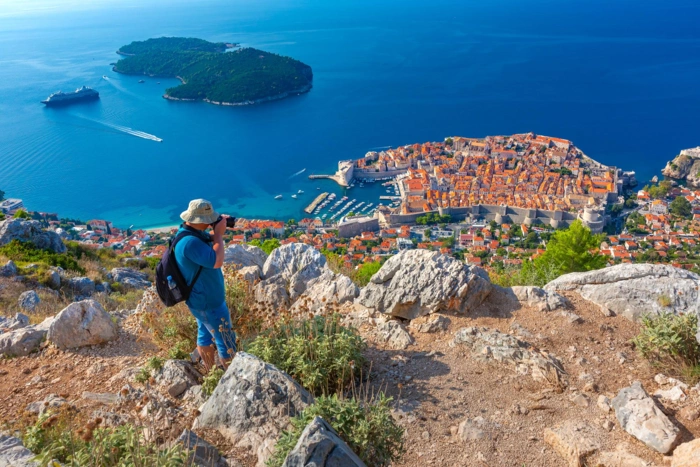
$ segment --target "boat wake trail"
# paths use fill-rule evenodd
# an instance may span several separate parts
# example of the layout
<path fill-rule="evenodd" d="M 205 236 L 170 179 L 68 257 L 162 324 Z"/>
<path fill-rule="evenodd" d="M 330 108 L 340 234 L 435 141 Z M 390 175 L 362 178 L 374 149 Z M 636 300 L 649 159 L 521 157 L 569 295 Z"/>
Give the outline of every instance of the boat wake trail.
<path fill-rule="evenodd" d="M 295 173 L 289 177 L 290 179 L 302 174 L 303 173 L 306 171 L 306 168 L 304 168 L 299 171 Z"/>
<path fill-rule="evenodd" d="M 127 134 L 141 138 L 158 142 L 162 142 L 163 140 L 157 136 L 133 129 L 128 127 L 112 124 L 105 122 L 98 122 L 116 130 Z"/>

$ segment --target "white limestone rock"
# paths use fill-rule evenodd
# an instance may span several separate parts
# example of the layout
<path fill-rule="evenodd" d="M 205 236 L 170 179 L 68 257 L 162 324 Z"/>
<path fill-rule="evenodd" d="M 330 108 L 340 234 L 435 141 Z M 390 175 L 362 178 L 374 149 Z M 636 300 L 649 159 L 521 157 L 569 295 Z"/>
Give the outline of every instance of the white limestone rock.
<path fill-rule="evenodd" d="M 202 376 L 190 363 L 183 360 L 168 360 L 164 362 L 162 369 L 155 375 L 156 384 L 171 396 L 175 398 L 183 394 L 190 388 L 199 384 L 199 380 Z"/>
<path fill-rule="evenodd" d="M 679 430 L 657 406 L 642 387 L 640 382 L 636 381 L 630 386 L 622 389 L 612 401 L 612 405 L 619 423 L 626 432 L 635 437 L 651 448 L 663 454 L 667 454 L 672 450 L 679 438 Z"/>
<path fill-rule="evenodd" d="M 85 300 L 72 303 L 62 310 L 54 319 L 49 328 L 47 338 L 52 343 L 61 349 L 66 349 L 101 344 L 117 339 L 118 328 L 110 316 L 104 309 L 100 303 L 93 300 Z"/>
<path fill-rule="evenodd" d="M 414 339 L 408 332 L 402 324 L 395 320 L 390 320 L 379 324 L 377 328 L 380 340 L 386 343 L 391 349 L 403 350 L 415 343 Z"/>
<path fill-rule="evenodd" d="M 467 313 L 482 303 L 492 290 L 492 286 L 487 275 L 482 269 L 468 266 L 453 257 L 426 250 L 404 250 L 387 260 L 360 293 L 357 302 L 364 306 L 386 314 L 407 319 L 412 319 L 435 312 L 449 310 Z"/>
<path fill-rule="evenodd" d="M 18 304 L 20 308 L 24 311 L 30 312 L 34 311 L 41 301 L 39 296 L 35 290 L 29 290 L 20 294 L 18 300 Z"/>
<path fill-rule="evenodd" d="M 700 309 L 700 295 L 698 291 L 700 284 L 700 276 L 682 269 L 663 264 L 622 264 L 602 269 L 588 272 L 566 274 L 547 284 L 544 288 L 547 292 L 576 291 L 585 299 L 597 304 L 606 316 L 612 312 L 634 320 L 648 314 L 658 314 L 662 312 L 685 313 L 698 313 Z M 670 306 L 665 306 L 661 296 L 671 301 Z"/>
<path fill-rule="evenodd" d="M 260 279 L 261 275 L 261 268 L 255 264 L 250 266 L 242 267 L 237 272 L 239 277 L 243 280 L 251 284 L 253 284 Z"/>
<path fill-rule="evenodd" d="M 108 276 L 112 281 L 122 284 L 127 287 L 141 289 L 151 287 L 151 283 L 148 279 L 148 274 L 130 268 L 118 267 L 111 270 Z"/>
<path fill-rule="evenodd" d="M 569 300 L 559 294 L 554 292 L 549 292 L 539 287 L 533 286 L 515 286 L 510 288 L 515 297 L 522 305 L 535 308 L 541 311 L 551 311 L 569 306 Z"/>
<path fill-rule="evenodd" d="M 21 327 L 12 331 L 0 334 L 0 355 L 11 357 L 28 355 L 39 348 L 41 344 L 45 339 L 50 326 L 54 318 L 47 318 L 41 323 L 37 325 Z"/>
<path fill-rule="evenodd" d="M 70 289 L 75 295 L 87 297 L 95 293 L 96 291 L 96 286 L 94 281 L 87 277 L 73 277 L 75 278 L 70 278 L 64 281 L 66 287 Z"/>
<path fill-rule="evenodd" d="M 328 311 L 338 305 L 352 301 L 359 295 L 359 288 L 354 284 L 350 278 L 341 274 L 336 274 L 326 268 L 319 276 L 309 281 L 304 292 L 296 301 L 292 307 L 292 312 L 298 312 L 303 311 L 317 314 Z"/>
<path fill-rule="evenodd" d="M 256 266 L 262 270 L 268 256 L 263 250 L 255 246 L 244 244 L 231 244 L 225 250 L 225 258 L 223 262 L 233 264 L 237 268 Z"/>
<path fill-rule="evenodd" d="M 40 223 L 35 220 L 26 220 L 10 218 L 0 222 L 0 246 L 4 246 L 14 240 L 33 243 L 37 248 L 50 250 L 60 254 L 66 252 L 66 247 L 59 236 L 54 232 L 43 230 Z"/>
<path fill-rule="evenodd" d="M 565 459 L 570 467 L 577 467 L 587 465 L 585 460 L 601 448 L 598 439 L 600 436 L 600 430 L 596 427 L 587 423 L 575 420 L 568 420 L 551 428 L 544 429 L 544 441 L 552 447 L 559 455 Z"/>
<path fill-rule="evenodd" d="M 295 446 L 286 457 L 282 467 L 365 467 L 364 463 L 338 435 L 326 421 L 317 416 L 305 428 Z"/>
<path fill-rule="evenodd" d="M 0 267 L 0 277 L 13 277 L 17 275 L 18 271 L 18 269 L 14 261 L 10 260 L 4 265 L 4 266 Z"/>
<path fill-rule="evenodd" d="M 33 460 L 36 455 L 23 446 L 21 439 L 16 438 L 8 435 L 0 434 L 0 466 L 5 467 L 37 467 L 39 464 Z"/>
<path fill-rule="evenodd" d="M 258 467 L 263 467 L 272 453 L 278 437 L 282 430 L 290 428 L 290 418 L 296 415 L 313 402 L 313 397 L 287 374 L 253 356 L 243 352 L 238 352 L 213 393 L 201 409 L 201 414 L 196 421 L 196 427 L 215 429 L 237 446 L 250 448 L 258 455 Z"/>

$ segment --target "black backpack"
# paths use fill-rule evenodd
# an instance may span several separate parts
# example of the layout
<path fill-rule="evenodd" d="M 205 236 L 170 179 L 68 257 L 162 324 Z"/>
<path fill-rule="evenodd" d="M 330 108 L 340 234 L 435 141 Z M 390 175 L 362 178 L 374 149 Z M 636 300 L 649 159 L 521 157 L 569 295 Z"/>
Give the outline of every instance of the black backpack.
<path fill-rule="evenodd" d="M 195 236 L 206 242 L 200 233 L 191 227 L 185 226 L 183 231 L 170 240 L 169 248 L 164 253 L 156 268 L 156 290 L 161 300 L 166 307 L 173 306 L 178 303 L 188 299 L 195 284 L 198 279 L 203 267 L 200 267 L 194 277 L 191 284 L 188 285 L 177 263 L 174 251 L 178 242 L 184 238 L 190 236 Z"/>

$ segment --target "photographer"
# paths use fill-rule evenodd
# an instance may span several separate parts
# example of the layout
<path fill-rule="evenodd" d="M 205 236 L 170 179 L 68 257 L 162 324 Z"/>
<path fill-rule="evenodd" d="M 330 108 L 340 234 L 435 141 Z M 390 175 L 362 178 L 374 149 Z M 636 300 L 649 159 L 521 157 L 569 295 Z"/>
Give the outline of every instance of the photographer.
<path fill-rule="evenodd" d="M 225 368 L 236 353 L 236 336 L 231 326 L 231 318 L 225 299 L 224 277 L 221 268 L 224 262 L 224 243 L 223 238 L 228 222 L 234 219 L 221 217 L 213 208 L 209 200 L 197 199 L 190 202 L 187 210 L 182 213 L 180 217 L 184 222 L 178 231 L 187 230 L 192 234 L 177 243 L 174 250 L 176 261 L 187 283 L 191 283 L 199 273 L 190 295 L 186 303 L 198 324 L 197 348 L 207 371 L 215 364 L 215 345 L 218 350 L 220 361 Z M 211 228 L 212 234 L 205 232 Z"/>

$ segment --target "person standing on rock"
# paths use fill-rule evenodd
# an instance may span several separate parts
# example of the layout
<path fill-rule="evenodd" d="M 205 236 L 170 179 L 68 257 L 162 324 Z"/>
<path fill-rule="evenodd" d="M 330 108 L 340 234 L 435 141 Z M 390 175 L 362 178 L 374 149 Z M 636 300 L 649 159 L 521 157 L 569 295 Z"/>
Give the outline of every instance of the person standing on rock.
<path fill-rule="evenodd" d="M 226 223 L 214 209 L 209 201 L 202 199 L 195 199 L 190 202 L 187 210 L 183 212 L 180 217 L 184 222 L 177 233 L 187 230 L 192 234 L 184 238 L 177 243 L 174 250 L 176 261 L 187 283 L 191 284 L 197 273 L 201 270 L 186 304 L 198 323 L 197 348 L 207 372 L 215 363 L 215 353 L 217 349 L 222 364 L 226 368 L 236 352 L 236 333 L 232 330 L 230 314 L 225 299 L 225 290 L 223 274 L 221 268 L 224 262 L 224 243 L 223 238 L 226 228 Z M 205 232 L 211 228 L 212 233 Z"/>

